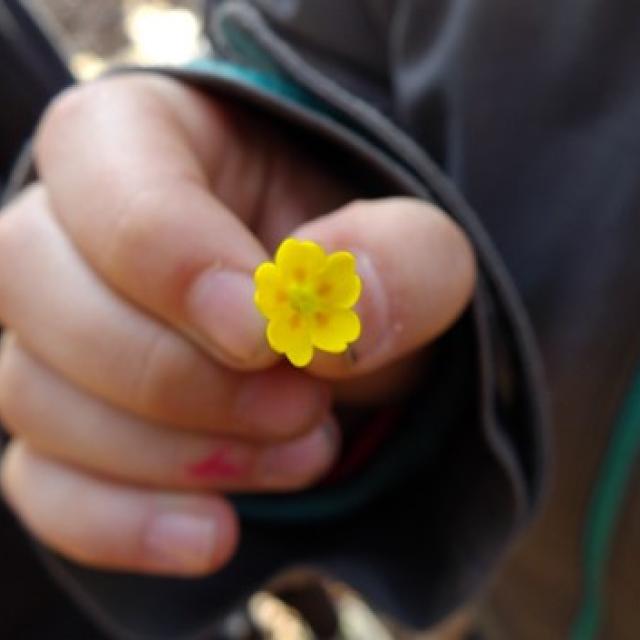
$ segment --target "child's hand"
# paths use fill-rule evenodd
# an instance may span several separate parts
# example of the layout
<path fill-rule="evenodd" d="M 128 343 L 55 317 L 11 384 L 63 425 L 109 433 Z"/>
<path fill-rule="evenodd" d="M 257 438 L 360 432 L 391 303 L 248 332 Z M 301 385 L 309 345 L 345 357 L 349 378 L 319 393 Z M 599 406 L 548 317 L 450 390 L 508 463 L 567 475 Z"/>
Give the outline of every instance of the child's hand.
<path fill-rule="evenodd" d="M 301 227 L 302 223 L 349 202 L 354 194 L 339 180 L 340 157 L 334 159 L 331 173 L 314 160 L 308 140 L 287 137 L 260 117 L 164 78 L 139 75 L 110 79 L 68 92 L 48 112 L 37 135 L 36 150 L 40 182 L 13 202 L 0 220 L 0 319 L 6 328 L 0 359 L 0 408 L 3 424 L 15 436 L 3 457 L 2 480 L 5 495 L 27 528 L 46 544 L 78 562 L 105 568 L 190 575 L 216 570 L 230 557 L 239 536 L 234 510 L 217 492 L 294 490 L 310 484 L 327 470 L 337 453 L 339 439 L 331 411 L 332 397 L 361 402 L 402 388 L 409 378 L 410 356 L 448 327 L 467 303 L 473 286 L 474 262 L 470 247 L 456 225 L 434 208 L 408 199 L 356 202 Z M 364 334 L 355 345 L 356 363 L 342 356 L 317 356 L 305 372 L 278 361 L 264 340 L 264 323 L 253 303 L 252 272 L 283 237 L 295 230 L 296 235 L 316 240 L 328 250 L 348 249 L 357 254 L 364 288 L 359 308 Z"/>

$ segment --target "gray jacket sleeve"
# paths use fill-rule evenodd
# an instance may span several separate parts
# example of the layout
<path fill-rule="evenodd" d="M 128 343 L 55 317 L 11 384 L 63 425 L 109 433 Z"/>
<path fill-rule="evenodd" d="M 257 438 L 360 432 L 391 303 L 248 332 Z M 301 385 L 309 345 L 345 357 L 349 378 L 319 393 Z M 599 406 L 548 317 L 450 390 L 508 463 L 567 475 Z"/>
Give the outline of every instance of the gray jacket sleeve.
<path fill-rule="evenodd" d="M 242 599 L 290 567 L 304 565 L 353 585 L 376 607 L 416 628 L 433 624 L 479 592 L 514 537 L 530 519 L 541 493 L 545 458 L 543 393 L 537 355 L 526 317 L 513 284 L 480 220 L 419 139 L 399 126 L 401 119 L 394 104 L 393 37 L 396 3 L 375 0 L 346 2 L 317 0 L 232 0 L 208 4 L 207 29 L 221 60 L 194 65 L 190 70 L 161 70 L 213 93 L 232 97 L 270 115 L 323 154 L 340 158 L 346 173 L 362 184 L 366 196 L 405 194 L 437 203 L 465 229 L 477 251 L 481 278 L 472 305 L 455 327 L 439 341 L 434 369 L 402 411 L 392 440 L 369 462 L 366 469 L 337 486 L 318 488 L 294 495 L 245 497 L 236 501 L 242 517 L 243 537 L 237 556 L 222 572 L 201 580 L 175 580 L 97 572 L 77 566 L 43 551 L 43 558 L 55 576 L 115 638 L 213 638 L 218 620 Z"/>

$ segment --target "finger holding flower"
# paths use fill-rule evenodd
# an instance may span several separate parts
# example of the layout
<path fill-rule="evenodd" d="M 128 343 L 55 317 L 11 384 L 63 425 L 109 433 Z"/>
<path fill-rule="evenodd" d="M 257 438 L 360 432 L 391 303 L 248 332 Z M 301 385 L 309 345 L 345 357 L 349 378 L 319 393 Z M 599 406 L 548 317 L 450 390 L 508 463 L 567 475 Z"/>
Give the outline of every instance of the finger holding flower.
<path fill-rule="evenodd" d="M 411 198 L 393 197 L 373 200 L 356 200 L 298 226 L 276 249 L 273 261 L 262 263 L 255 271 L 255 304 L 266 319 L 265 340 L 275 352 L 284 355 L 295 367 L 304 367 L 310 375 L 333 380 L 338 386 L 376 375 L 376 387 L 383 395 L 394 393 L 395 382 L 388 369 L 398 367 L 404 358 L 420 359 L 427 345 L 451 325 L 467 305 L 475 285 L 475 262 L 472 248 L 460 228 L 437 207 Z M 371 392 L 372 400 L 382 398 L 377 392 Z M 414 367 L 407 361 L 407 372 Z"/>
<path fill-rule="evenodd" d="M 217 570 L 231 557 L 239 535 L 237 519 L 221 492 L 233 489 L 256 491 L 296 490 L 321 478 L 339 453 L 331 399 L 354 404 L 354 382 L 367 406 L 385 401 L 383 394 L 412 388 L 406 378 L 389 376 L 389 366 L 407 371 L 426 345 L 454 322 L 470 298 L 474 280 L 473 252 L 460 229 L 437 207 L 407 197 L 355 201 L 350 187 L 292 138 L 269 130 L 255 115 L 169 80 L 139 75 L 106 80 L 72 90 L 52 106 L 35 139 L 40 183 L 15 200 L 0 220 L 0 316 L 9 337 L 0 348 L 0 410 L 13 436 L 0 465 L 2 493 L 27 528 L 44 544 L 85 565 L 147 573 L 193 575 Z M 272 263 L 263 264 L 268 252 L 286 233 L 303 240 L 285 240 Z M 276 365 L 273 350 L 289 359 Z"/>

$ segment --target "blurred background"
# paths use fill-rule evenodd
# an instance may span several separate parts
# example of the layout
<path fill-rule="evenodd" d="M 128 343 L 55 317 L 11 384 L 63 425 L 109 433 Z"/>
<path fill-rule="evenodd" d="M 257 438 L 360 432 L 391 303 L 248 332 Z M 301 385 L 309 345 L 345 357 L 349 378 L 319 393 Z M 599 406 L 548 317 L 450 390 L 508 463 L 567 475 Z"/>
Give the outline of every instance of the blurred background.
<path fill-rule="evenodd" d="M 76 77 L 85 80 L 95 77 L 111 64 L 181 64 L 207 52 L 206 40 L 202 36 L 200 16 L 203 0 L 81 0 L 24 0 L 24 4 L 35 14 L 45 29 L 61 49 Z"/>

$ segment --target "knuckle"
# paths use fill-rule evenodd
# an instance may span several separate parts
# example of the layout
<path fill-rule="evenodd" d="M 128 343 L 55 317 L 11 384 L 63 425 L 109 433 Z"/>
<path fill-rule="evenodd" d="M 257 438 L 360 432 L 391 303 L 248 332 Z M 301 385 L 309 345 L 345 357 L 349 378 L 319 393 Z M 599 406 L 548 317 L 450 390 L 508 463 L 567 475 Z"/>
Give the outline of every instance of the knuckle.
<path fill-rule="evenodd" d="M 150 189 L 146 188 L 123 197 L 114 220 L 109 246 L 105 252 L 107 267 L 116 272 L 135 265 L 138 258 L 145 255 L 153 244 L 153 240 L 157 233 L 157 215 L 158 207 L 162 202 L 159 193 L 160 189 Z"/>
<path fill-rule="evenodd" d="M 103 535 L 104 527 L 96 527 L 87 513 L 90 509 L 78 510 L 78 504 L 87 504 L 87 498 L 82 485 L 76 482 L 60 482 L 60 477 L 51 476 L 48 468 L 23 440 L 13 440 L 8 446 L 0 462 L 0 485 L 7 502 L 25 527 L 41 542 L 59 553 L 80 563 L 95 566 L 106 564 L 104 558 L 109 556 L 108 537 Z"/>
<path fill-rule="evenodd" d="M 37 183 L 26 189 L 2 211 L 0 218 L 0 265 L 10 265 L 14 262 L 17 253 L 22 253 L 28 249 L 33 240 L 33 226 L 34 216 L 29 214 L 41 211 L 45 205 L 44 188 Z"/>
<path fill-rule="evenodd" d="M 15 341 L 8 335 L 3 337 L 0 349 L 0 418 L 3 427 L 10 433 L 14 435 L 19 431 L 15 417 L 20 414 L 22 393 L 24 380 L 20 372 L 20 367 L 16 359 L 16 352 Z"/>
<path fill-rule="evenodd" d="M 45 110 L 36 133 L 36 143 L 41 139 L 45 139 L 50 135 L 54 135 L 67 129 L 68 125 L 76 125 L 79 119 L 88 116 L 92 116 L 97 112 L 110 106 L 121 90 L 122 81 L 115 78 L 105 78 L 72 86 L 64 89 L 53 98 Z"/>
<path fill-rule="evenodd" d="M 4 306 L 3 302 L 6 296 L 5 287 L 7 283 L 8 269 L 14 262 L 16 250 L 20 244 L 19 240 L 20 236 L 19 231 L 22 224 L 12 212 L 7 211 L 0 220 L 0 309 Z M 2 315 L 0 311 L 0 318 Z"/>
<path fill-rule="evenodd" d="M 23 440 L 13 440 L 6 449 L 0 461 L 0 487 L 7 503 L 30 533 L 41 542 L 65 556 L 82 564 L 93 566 L 104 564 L 103 557 L 104 550 L 94 540 L 90 540 L 88 532 L 82 529 L 75 531 L 69 529 L 67 523 L 74 520 L 72 516 L 76 506 L 74 491 L 69 495 L 64 494 L 56 507 L 57 517 L 50 520 L 42 511 L 43 485 L 36 482 L 39 473 L 33 467 L 33 460 Z"/>
<path fill-rule="evenodd" d="M 111 77 L 105 77 L 86 83 L 72 86 L 63 90 L 50 102 L 41 119 L 35 135 L 34 148 L 36 159 L 40 161 L 49 149 L 50 145 L 56 146 L 72 128 L 76 129 L 81 122 L 95 119 L 102 113 L 113 110 L 116 105 L 124 99 L 135 98 L 135 94 L 131 90 L 130 85 L 141 84 L 129 78 Z"/>
<path fill-rule="evenodd" d="M 90 83 L 85 85 L 79 85 L 68 88 L 59 93 L 50 103 L 44 112 L 35 136 L 34 147 L 36 157 L 40 157 L 42 152 L 45 151 L 49 141 L 57 136 L 60 131 L 65 131 L 69 124 L 75 122 L 86 112 L 89 104 L 95 105 L 95 88 L 96 84 Z"/>
<path fill-rule="evenodd" d="M 172 179 L 164 184 L 144 182 L 123 193 L 115 204 L 112 225 L 109 231 L 110 238 L 105 253 L 108 263 L 113 266 L 135 264 L 136 260 L 152 251 L 157 251 L 159 245 L 166 244 L 167 237 L 180 230 L 180 225 L 175 222 L 175 212 L 184 207 L 184 200 L 191 195 L 189 187 L 189 177 Z"/>
<path fill-rule="evenodd" d="M 371 207 L 372 201 L 364 198 L 356 198 L 351 200 L 342 207 L 342 212 L 348 216 L 355 216 L 366 215 L 369 208 Z"/>
<path fill-rule="evenodd" d="M 23 452 L 23 445 L 18 441 L 13 441 L 8 444 L 3 453 L 0 462 L 0 489 L 8 504 L 16 511 L 21 501 L 20 496 L 19 487 L 23 484 L 22 480 L 24 475 Z"/>
<path fill-rule="evenodd" d="M 3 344 L 0 350 L 0 420 L 4 429 L 10 434 L 32 444 L 37 443 L 51 429 L 51 424 L 37 408 L 42 392 L 41 381 L 30 355 L 24 351 L 15 336 L 8 336 L 7 344 Z"/>
<path fill-rule="evenodd" d="M 15 402 L 20 397 L 18 382 L 15 375 L 15 368 L 10 348 L 7 337 L 4 336 L 0 348 L 0 418 L 3 428 L 13 435 L 15 431 L 11 417 L 15 411 Z"/>
<path fill-rule="evenodd" d="M 39 185 L 33 185 L 27 189 L 4 209 L 0 218 L 0 320 L 6 328 L 8 324 L 7 317 L 15 292 L 19 291 L 21 279 L 21 268 L 28 260 L 38 260 L 37 250 L 34 239 L 39 232 L 40 216 L 46 209 L 43 188 Z"/>
<path fill-rule="evenodd" d="M 184 228 L 176 220 L 175 212 L 183 208 L 185 195 L 191 190 L 186 183 L 143 187 L 123 198 L 114 217 L 108 240 L 103 249 L 104 270 L 121 283 L 125 283 L 128 290 L 140 294 L 154 307 L 172 309 L 180 307 L 182 295 L 203 267 L 202 251 L 198 249 L 184 250 Z M 165 256 L 163 260 L 157 259 L 160 252 Z"/>
<path fill-rule="evenodd" d="M 197 352 L 186 345 L 175 335 L 167 331 L 157 330 L 149 337 L 138 366 L 132 373 L 136 377 L 132 380 L 133 402 L 141 413 L 156 418 L 170 420 L 180 418 L 189 400 L 187 391 L 189 381 L 198 375 L 199 359 Z"/>

